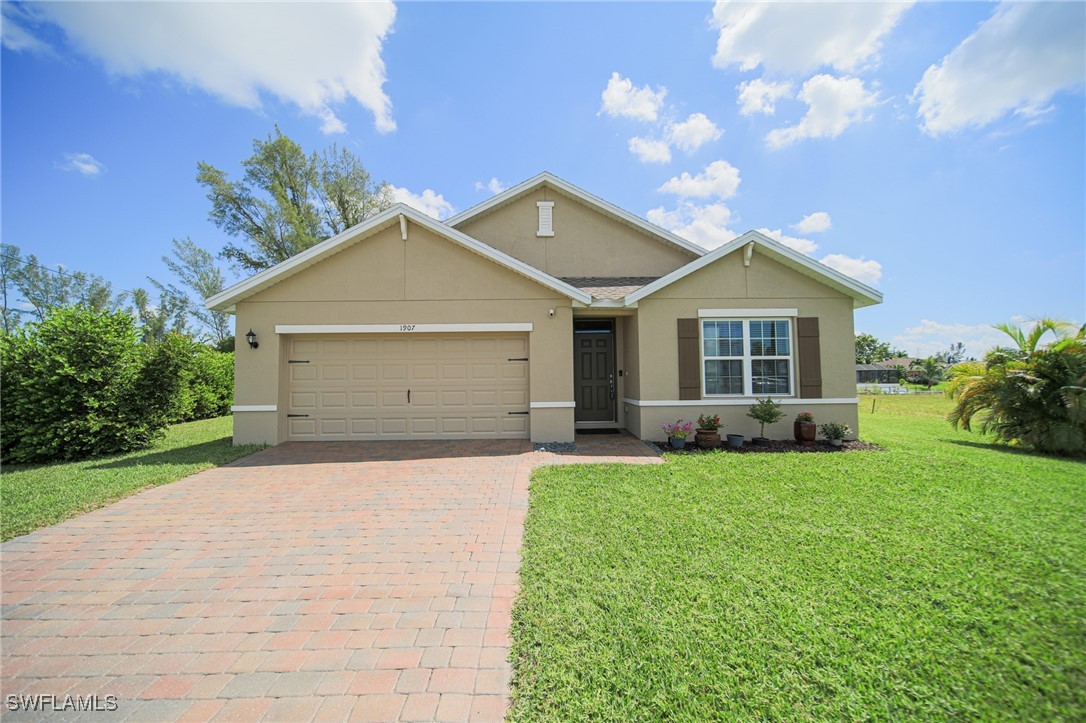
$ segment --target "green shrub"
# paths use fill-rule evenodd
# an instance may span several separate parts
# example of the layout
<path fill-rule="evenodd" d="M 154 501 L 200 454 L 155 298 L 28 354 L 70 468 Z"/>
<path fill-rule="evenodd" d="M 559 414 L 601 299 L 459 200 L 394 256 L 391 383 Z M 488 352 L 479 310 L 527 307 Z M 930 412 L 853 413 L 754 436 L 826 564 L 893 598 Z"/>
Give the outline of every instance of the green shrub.
<path fill-rule="evenodd" d="M 155 346 L 140 345 L 133 318 L 123 311 L 95 311 L 78 307 L 53 310 L 46 319 L 0 339 L 0 391 L 3 401 L 3 413 L 0 417 L 0 458 L 5 462 L 23 463 L 79 459 L 142 449 L 160 435 L 167 422 L 180 382 L 188 340 L 173 334 Z"/>
<path fill-rule="evenodd" d="M 184 369 L 181 373 L 181 384 L 169 418 L 171 423 L 200 420 L 229 414 L 233 398 L 234 353 L 223 353 L 203 344 L 191 342 Z"/>

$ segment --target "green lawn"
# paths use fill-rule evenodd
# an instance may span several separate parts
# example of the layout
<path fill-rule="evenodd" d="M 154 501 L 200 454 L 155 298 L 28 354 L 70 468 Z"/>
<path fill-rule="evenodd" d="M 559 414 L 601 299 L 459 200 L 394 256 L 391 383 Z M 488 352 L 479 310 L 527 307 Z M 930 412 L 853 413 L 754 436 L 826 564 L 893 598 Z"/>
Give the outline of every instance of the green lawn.
<path fill-rule="evenodd" d="M 942 418 L 949 404 L 944 398 L 880 396 L 873 416 L 866 398 L 861 417 L 862 437 L 888 450 L 824 454 L 694 455 L 672 457 L 663 467 L 604 465 L 539 468 L 533 476 L 520 593 L 514 609 L 514 720 L 949 719 L 1084 720 L 1086 709 L 1086 464 L 1016 452 L 951 428 Z"/>
<path fill-rule="evenodd" d="M 256 451 L 258 446 L 231 446 L 232 422 L 230 416 L 176 425 L 169 428 L 165 437 L 149 449 L 129 454 L 70 463 L 42 465 L 4 465 L 0 472 L 0 539 L 9 539 L 108 504 L 143 488 L 172 482 L 201 470 L 221 465 Z"/>

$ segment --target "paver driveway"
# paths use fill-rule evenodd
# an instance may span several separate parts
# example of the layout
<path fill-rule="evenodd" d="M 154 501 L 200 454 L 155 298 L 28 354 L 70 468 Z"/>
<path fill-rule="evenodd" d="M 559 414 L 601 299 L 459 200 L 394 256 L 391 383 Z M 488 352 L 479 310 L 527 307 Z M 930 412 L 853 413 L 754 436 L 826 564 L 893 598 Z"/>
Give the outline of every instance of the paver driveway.
<path fill-rule="evenodd" d="M 98 696 L 100 706 L 116 697 L 114 717 L 135 720 L 191 719 L 338 720 L 499 720 L 508 704 L 510 611 L 517 584 L 529 472 L 539 464 L 590 461 L 658 462 L 648 447 L 631 437 L 618 435 L 580 439 L 581 455 L 563 456 L 531 451 L 529 443 L 519 441 L 286 444 L 123 500 L 113 505 L 2 545 L 2 651 L 0 683 L 7 715 L 12 695 Z"/>

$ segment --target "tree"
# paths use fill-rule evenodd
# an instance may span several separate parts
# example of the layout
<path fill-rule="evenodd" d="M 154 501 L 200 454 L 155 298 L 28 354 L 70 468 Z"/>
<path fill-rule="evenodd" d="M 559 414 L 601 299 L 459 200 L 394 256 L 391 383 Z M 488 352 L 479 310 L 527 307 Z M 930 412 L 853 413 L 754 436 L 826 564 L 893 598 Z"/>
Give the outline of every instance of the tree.
<path fill-rule="evenodd" d="M 186 292 L 171 284 L 162 284 L 151 278 L 152 283 L 164 293 L 168 292 L 173 297 L 185 299 L 187 311 L 201 326 L 213 343 L 220 344 L 230 336 L 230 323 L 228 313 L 208 310 L 204 305 L 204 300 L 222 291 L 225 287 L 224 275 L 211 253 L 198 246 L 189 238 L 172 240 L 173 258 L 166 256 L 162 257 L 167 267 L 178 279 L 183 286 L 195 294 L 194 300 Z"/>
<path fill-rule="evenodd" d="M 856 364 L 872 364 L 896 357 L 905 356 L 905 352 L 893 348 L 889 342 L 882 342 L 872 335 L 860 332 L 856 337 Z"/>
<path fill-rule="evenodd" d="M 306 155 L 299 145 L 283 134 L 278 127 L 266 140 L 254 140 L 252 156 L 242 162 L 245 171 L 243 180 L 230 182 L 224 172 L 205 162 L 198 163 L 197 182 L 205 188 L 212 205 L 211 218 L 219 228 L 242 240 L 247 247 L 228 243 L 222 255 L 246 271 L 260 271 L 286 259 L 388 207 L 392 203 L 390 187 L 384 183 L 374 184 L 359 160 L 348 151 L 335 146 L 321 154 Z"/>
<path fill-rule="evenodd" d="M 23 298 L 32 308 L 28 313 L 42 322 L 51 310 L 78 305 L 98 311 L 116 307 L 111 285 L 100 276 L 81 272 L 69 273 L 62 268 L 52 269 L 41 264 L 33 254 L 29 254 L 19 261 L 20 268 L 13 275 L 14 284 Z"/>
<path fill-rule="evenodd" d="M 910 365 L 910 370 L 919 372 L 921 377 L 921 383 L 925 384 L 930 391 L 932 386 L 943 380 L 945 373 L 945 365 L 942 359 L 937 356 L 932 356 L 926 358 L 913 360 Z"/>
<path fill-rule="evenodd" d="M 1068 324 L 1050 319 L 1040 319 L 1028 330 L 1009 324 L 996 325 L 1014 340 L 1017 348 L 1008 353 L 988 353 L 985 362 L 965 362 L 954 369 L 948 393 L 956 402 L 948 418 L 952 425 L 971 431 L 973 422 L 980 421 L 982 433 L 993 433 L 1000 442 L 1026 445 L 1043 452 L 1071 455 L 1086 455 L 1086 327 L 1076 329 Z M 1055 336 L 1047 345 L 1041 345 L 1040 340 L 1050 332 Z"/>
<path fill-rule="evenodd" d="M 8 334 L 19 327 L 23 311 L 15 307 L 15 299 L 17 291 L 16 278 L 22 266 L 21 252 L 19 247 L 9 244 L 0 244 L 0 294 L 2 294 L 2 326 L 4 334 Z"/>
<path fill-rule="evenodd" d="M 186 318 L 188 310 L 188 303 L 185 297 L 176 295 L 166 288 L 159 286 L 159 305 L 151 305 L 148 291 L 139 287 L 131 292 L 131 298 L 135 308 L 135 313 L 140 323 L 139 335 L 141 343 L 150 344 L 163 341 L 171 333 L 186 334 Z"/>
<path fill-rule="evenodd" d="M 961 341 L 956 343 L 952 343 L 946 351 L 936 354 L 934 358 L 938 359 L 947 366 L 952 366 L 964 360 L 964 345 Z"/>

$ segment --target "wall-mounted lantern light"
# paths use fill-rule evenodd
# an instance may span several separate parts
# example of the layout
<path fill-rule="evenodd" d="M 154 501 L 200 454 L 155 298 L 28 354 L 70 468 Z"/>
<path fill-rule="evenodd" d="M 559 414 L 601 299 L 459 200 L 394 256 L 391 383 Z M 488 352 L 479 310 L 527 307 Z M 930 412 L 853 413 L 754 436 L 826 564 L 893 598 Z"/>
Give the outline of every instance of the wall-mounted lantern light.
<path fill-rule="evenodd" d="M 256 335 L 251 328 L 245 336 L 245 337 L 249 345 L 252 349 L 256 349 L 259 345 L 256 339 Z"/>

